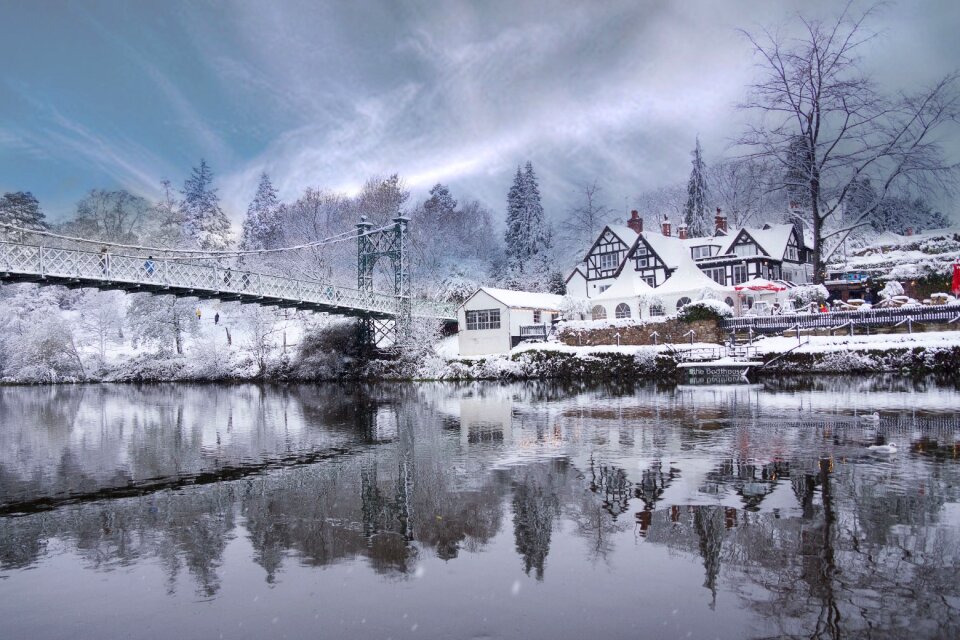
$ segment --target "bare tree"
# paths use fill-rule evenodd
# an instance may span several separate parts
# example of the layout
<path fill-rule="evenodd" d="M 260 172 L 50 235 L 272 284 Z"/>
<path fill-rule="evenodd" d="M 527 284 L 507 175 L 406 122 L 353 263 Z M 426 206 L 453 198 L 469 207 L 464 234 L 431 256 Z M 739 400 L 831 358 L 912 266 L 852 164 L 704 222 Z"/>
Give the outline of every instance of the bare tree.
<path fill-rule="evenodd" d="M 771 164 L 762 159 L 748 158 L 724 160 L 713 165 L 708 170 L 708 183 L 716 205 L 720 207 L 729 219 L 732 227 L 741 227 L 754 223 L 757 215 L 767 213 L 777 207 L 776 194 L 771 192 L 771 185 L 774 173 Z"/>
<path fill-rule="evenodd" d="M 635 198 L 637 208 L 642 215 L 650 214 L 656 228 L 663 219 L 673 220 L 678 223 L 683 220 L 686 203 L 688 196 L 685 184 L 675 184 L 644 192 Z"/>
<path fill-rule="evenodd" d="M 572 248 L 579 252 L 586 250 L 595 239 L 601 228 L 614 214 L 613 210 L 602 203 L 601 198 L 602 188 L 595 181 L 582 185 L 579 190 L 579 204 L 569 210 L 561 225 L 561 231 L 564 241 Z"/>
<path fill-rule="evenodd" d="M 814 236 L 815 282 L 824 281 L 825 263 L 852 230 L 866 224 L 890 188 L 906 184 L 919 191 L 950 185 L 955 178 L 957 165 L 947 160 L 938 139 L 945 126 L 958 121 L 957 73 L 950 74 L 922 93 L 885 96 L 859 66 L 861 49 L 873 36 L 864 25 L 874 11 L 873 7 L 855 18 L 848 5 L 834 22 L 823 22 L 798 16 L 803 36 L 794 40 L 766 29 L 754 34 L 743 31 L 760 59 L 761 74 L 742 107 L 757 112 L 758 118 L 739 141 L 749 149 L 751 157 L 774 159 L 792 179 L 784 180 L 783 189 L 799 188 L 806 196 L 807 217 Z M 869 177 L 876 188 L 876 201 L 839 226 L 833 221 L 853 183 Z"/>

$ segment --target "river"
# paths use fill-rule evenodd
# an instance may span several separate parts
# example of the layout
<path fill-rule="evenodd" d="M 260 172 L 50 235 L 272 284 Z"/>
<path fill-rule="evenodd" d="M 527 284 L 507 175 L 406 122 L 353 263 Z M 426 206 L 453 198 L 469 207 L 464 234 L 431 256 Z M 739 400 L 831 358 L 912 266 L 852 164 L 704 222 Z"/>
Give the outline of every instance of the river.
<path fill-rule="evenodd" d="M 492 638 L 959 637 L 960 626 L 960 391 L 954 386 L 891 377 L 802 379 L 723 387 L 594 386 L 556 383 L 430 383 L 362 386 L 114 385 L 0 388 L 0 638 Z M 867 446 L 891 441 L 901 448 L 895 455 L 873 453 Z"/>

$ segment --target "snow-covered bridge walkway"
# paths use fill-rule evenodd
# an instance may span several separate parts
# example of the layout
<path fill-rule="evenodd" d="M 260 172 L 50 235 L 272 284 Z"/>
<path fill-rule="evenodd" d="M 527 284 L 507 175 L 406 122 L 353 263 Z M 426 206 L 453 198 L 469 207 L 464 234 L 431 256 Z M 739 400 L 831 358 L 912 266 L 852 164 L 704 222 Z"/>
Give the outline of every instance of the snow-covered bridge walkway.
<path fill-rule="evenodd" d="M 102 253 L 0 241 L 0 282 L 24 282 L 73 288 L 92 288 L 220 300 L 298 309 L 342 315 L 390 319 L 402 314 L 402 300 L 399 296 L 336 286 L 315 281 L 302 280 L 170 259 Z M 457 318 L 455 305 L 414 298 L 411 302 L 413 316 L 453 321 Z"/>

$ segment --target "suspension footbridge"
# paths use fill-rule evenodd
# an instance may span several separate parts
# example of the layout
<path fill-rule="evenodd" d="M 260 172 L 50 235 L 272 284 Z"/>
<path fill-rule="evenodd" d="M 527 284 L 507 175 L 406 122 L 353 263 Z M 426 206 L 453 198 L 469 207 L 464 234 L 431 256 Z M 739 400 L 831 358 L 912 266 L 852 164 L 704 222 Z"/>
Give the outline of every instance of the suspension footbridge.
<path fill-rule="evenodd" d="M 456 307 L 452 304 L 411 297 L 406 251 L 407 218 L 397 217 L 390 226 L 375 230 L 367 220 L 361 220 L 354 235 L 358 245 L 358 288 L 350 288 L 314 280 L 299 279 L 221 266 L 182 258 L 93 251 L 8 240 L 0 241 L 0 282 L 112 290 L 262 305 L 357 317 L 368 340 L 378 344 L 386 334 L 404 331 L 413 317 L 429 318 L 450 322 L 456 321 Z M 389 293 L 373 291 L 373 268 L 380 258 L 389 258 L 394 270 L 394 290 Z"/>

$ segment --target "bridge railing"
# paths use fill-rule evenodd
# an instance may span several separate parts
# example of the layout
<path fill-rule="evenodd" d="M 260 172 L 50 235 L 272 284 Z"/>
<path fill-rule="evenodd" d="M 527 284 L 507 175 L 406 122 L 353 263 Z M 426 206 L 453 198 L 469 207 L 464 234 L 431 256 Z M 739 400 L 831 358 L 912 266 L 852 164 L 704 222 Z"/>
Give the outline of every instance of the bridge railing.
<path fill-rule="evenodd" d="M 59 278 L 153 286 L 228 297 L 277 299 L 294 303 L 315 304 L 386 315 L 398 315 L 401 301 L 393 295 L 336 286 L 320 282 L 302 280 L 222 267 L 214 264 L 199 264 L 174 260 L 31 245 L 0 241 L 0 271 Z M 453 318 L 457 314 L 453 305 L 425 300 L 416 300 L 412 302 L 413 315 L 422 317 Z"/>
<path fill-rule="evenodd" d="M 885 326 L 895 325 L 908 319 L 914 322 L 952 322 L 960 318 L 960 304 L 919 306 L 857 311 L 818 313 L 804 313 L 784 315 L 731 318 L 721 321 L 721 327 L 729 331 L 745 331 L 750 329 L 758 333 L 778 333 L 795 329 L 836 329 L 844 327 Z"/>

